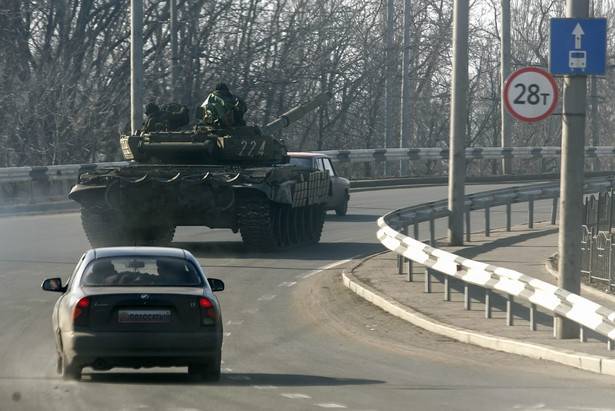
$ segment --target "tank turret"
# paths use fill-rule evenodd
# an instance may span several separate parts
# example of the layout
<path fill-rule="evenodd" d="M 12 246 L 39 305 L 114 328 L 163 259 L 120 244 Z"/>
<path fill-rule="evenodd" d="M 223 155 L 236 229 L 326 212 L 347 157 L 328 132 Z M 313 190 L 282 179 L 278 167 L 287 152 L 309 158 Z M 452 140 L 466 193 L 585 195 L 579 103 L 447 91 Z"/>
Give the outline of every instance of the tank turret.
<path fill-rule="evenodd" d="M 150 164 L 229 164 L 266 165 L 288 163 L 284 141 L 272 136 L 276 132 L 298 120 L 327 102 L 333 96 L 328 92 L 320 95 L 314 99 L 290 110 L 261 128 L 254 126 L 221 127 L 203 124 L 196 125 L 187 130 L 157 131 L 121 137 L 120 142 L 124 159 Z"/>

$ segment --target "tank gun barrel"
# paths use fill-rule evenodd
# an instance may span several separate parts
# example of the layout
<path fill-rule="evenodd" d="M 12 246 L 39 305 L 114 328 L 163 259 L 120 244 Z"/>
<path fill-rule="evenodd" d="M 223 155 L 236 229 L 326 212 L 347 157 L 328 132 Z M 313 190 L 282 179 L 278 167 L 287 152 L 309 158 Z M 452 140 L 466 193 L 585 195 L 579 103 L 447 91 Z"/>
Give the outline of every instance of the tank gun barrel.
<path fill-rule="evenodd" d="M 325 92 L 312 100 L 290 110 L 283 114 L 275 120 L 261 128 L 262 135 L 270 135 L 283 128 L 300 119 L 310 112 L 324 104 L 332 98 L 332 93 L 328 92 Z"/>

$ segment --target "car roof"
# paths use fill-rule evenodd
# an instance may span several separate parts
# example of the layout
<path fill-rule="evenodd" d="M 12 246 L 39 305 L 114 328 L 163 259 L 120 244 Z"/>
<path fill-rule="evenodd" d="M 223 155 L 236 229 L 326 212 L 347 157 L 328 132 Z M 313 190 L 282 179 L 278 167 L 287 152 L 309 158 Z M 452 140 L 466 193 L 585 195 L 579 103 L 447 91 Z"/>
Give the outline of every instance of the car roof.
<path fill-rule="evenodd" d="M 130 246 L 122 246 L 120 247 L 109 247 L 92 249 L 87 253 L 91 253 L 92 258 L 119 257 L 128 256 L 138 256 L 171 257 L 186 259 L 191 254 L 187 251 L 179 248 L 165 247 Z"/>
<path fill-rule="evenodd" d="M 325 154 L 320 153 L 304 152 L 289 152 L 287 153 L 290 157 L 303 158 L 309 158 L 326 157 L 330 157 Z"/>

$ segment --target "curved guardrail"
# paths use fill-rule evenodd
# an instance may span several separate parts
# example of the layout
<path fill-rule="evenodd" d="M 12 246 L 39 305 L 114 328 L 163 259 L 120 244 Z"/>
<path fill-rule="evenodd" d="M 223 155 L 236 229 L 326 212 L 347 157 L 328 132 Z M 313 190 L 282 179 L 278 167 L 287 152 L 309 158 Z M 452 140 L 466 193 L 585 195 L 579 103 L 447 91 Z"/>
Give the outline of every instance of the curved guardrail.
<path fill-rule="evenodd" d="M 612 349 L 615 338 L 615 312 L 594 302 L 545 282 L 516 271 L 483 263 L 469 259 L 435 248 L 405 234 L 409 226 L 449 216 L 446 200 L 397 210 L 378 219 L 379 229 L 377 235 L 381 243 L 390 250 L 403 257 L 454 278 L 491 290 L 521 299 L 533 305 L 539 306 L 552 313 L 569 319 L 608 338 L 608 349 Z M 493 206 L 503 206 L 526 201 L 555 199 L 559 198 L 559 187 L 556 182 L 485 192 L 466 197 L 466 210 L 470 211 Z M 614 187 L 615 180 L 611 178 L 598 178 L 585 181 L 584 190 L 587 195 Z M 431 228 L 432 245 L 434 235 Z M 554 221 L 555 209 L 552 219 Z"/>

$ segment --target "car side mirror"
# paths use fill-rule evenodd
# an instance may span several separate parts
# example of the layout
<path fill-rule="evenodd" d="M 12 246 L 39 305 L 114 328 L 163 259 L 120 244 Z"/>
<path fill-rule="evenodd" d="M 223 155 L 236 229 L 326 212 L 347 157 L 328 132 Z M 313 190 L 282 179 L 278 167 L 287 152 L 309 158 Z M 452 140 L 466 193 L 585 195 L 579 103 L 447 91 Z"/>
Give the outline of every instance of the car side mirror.
<path fill-rule="evenodd" d="M 208 278 L 208 282 L 213 292 L 223 291 L 225 289 L 225 285 L 223 281 L 215 278 Z"/>
<path fill-rule="evenodd" d="M 41 287 L 43 290 L 48 291 L 60 292 L 64 292 L 66 289 L 62 284 L 62 280 L 59 278 L 52 278 L 48 279 L 45 279 L 42 284 Z"/>

